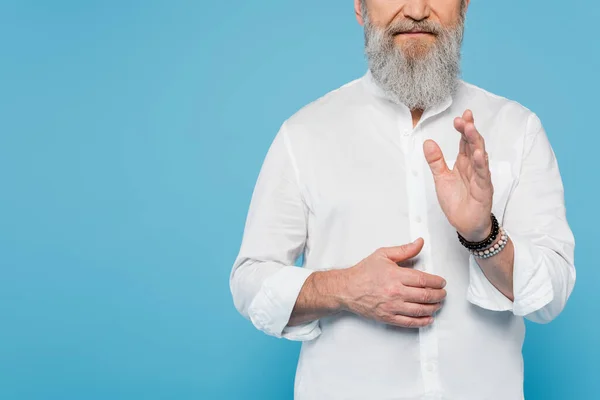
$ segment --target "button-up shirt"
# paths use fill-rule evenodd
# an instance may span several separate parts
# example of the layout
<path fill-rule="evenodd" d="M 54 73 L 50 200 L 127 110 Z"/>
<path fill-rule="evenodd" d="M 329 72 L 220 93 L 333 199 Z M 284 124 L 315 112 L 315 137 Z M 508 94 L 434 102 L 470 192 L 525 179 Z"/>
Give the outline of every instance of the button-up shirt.
<path fill-rule="evenodd" d="M 284 122 L 268 149 L 252 196 L 240 250 L 231 271 L 230 286 L 236 308 L 259 329 L 272 336 L 302 342 L 294 386 L 295 399 L 384 400 L 398 399 L 491 400 L 523 400 L 523 368 L 522 347 L 525 331 L 524 318 L 539 323 L 549 322 L 562 311 L 575 283 L 574 238 L 567 222 L 562 181 L 555 156 L 539 118 L 524 106 L 460 80 L 457 92 L 440 105 L 426 110 L 414 128 L 409 108 L 390 100 L 369 73 L 329 93 L 305 107 Z M 400 268 L 412 268 L 445 278 L 447 296 L 432 325 L 419 329 L 400 328 L 344 311 L 296 326 L 287 325 L 295 302 L 307 277 L 315 271 L 352 267 L 381 247 L 405 244 L 423 236 L 425 244 L 419 256 L 400 264 Z M 423 154 L 422 143 L 431 138 L 439 144 L 451 169 L 457 156 L 461 135 L 453 128 L 453 120 L 467 109 L 472 109 L 476 126 L 485 140 L 494 190 L 492 210 L 514 244 L 514 302 L 506 297 L 487 280 L 476 259 L 461 244 L 438 203 L 433 178 Z M 302 266 L 295 264 L 302 254 Z"/>

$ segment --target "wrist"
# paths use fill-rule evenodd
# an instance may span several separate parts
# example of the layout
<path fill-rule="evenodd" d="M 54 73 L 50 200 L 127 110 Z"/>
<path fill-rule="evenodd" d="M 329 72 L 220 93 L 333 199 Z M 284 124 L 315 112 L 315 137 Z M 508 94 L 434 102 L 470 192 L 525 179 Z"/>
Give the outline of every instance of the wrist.
<path fill-rule="evenodd" d="M 481 227 L 467 230 L 461 230 L 457 229 L 457 232 L 465 239 L 470 242 L 479 242 L 484 240 L 489 237 L 492 232 L 493 228 L 493 223 L 491 219 L 487 217 L 487 221 L 485 225 Z"/>
<path fill-rule="evenodd" d="M 472 242 L 479 242 L 487 238 L 490 234 L 492 230 L 492 225 L 490 224 L 486 227 L 481 229 L 469 231 L 458 231 L 459 235 L 460 233 L 467 241 Z"/>
<path fill-rule="evenodd" d="M 348 309 L 348 286 L 350 269 L 332 269 L 334 270 L 316 271 L 309 276 L 311 280 L 312 284 L 322 301 L 321 307 L 326 311 L 333 313 Z"/>

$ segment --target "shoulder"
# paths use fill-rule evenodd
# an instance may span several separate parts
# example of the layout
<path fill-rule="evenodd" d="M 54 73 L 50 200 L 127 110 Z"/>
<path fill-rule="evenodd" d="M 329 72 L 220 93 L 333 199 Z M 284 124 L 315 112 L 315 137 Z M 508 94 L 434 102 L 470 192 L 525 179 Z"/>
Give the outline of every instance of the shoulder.
<path fill-rule="evenodd" d="M 286 130 L 292 133 L 301 131 L 304 135 L 311 132 L 319 132 L 328 131 L 328 128 L 339 125 L 342 121 L 348 121 L 354 115 L 361 112 L 369 97 L 364 84 L 362 84 L 362 78 L 358 78 L 330 91 L 319 98 L 304 106 L 287 119 L 284 123 Z"/>
<path fill-rule="evenodd" d="M 541 123 L 537 115 L 531 110 L 517 101 L 498 95 L 473 84 L 461 80 L 459 86 L 459 97 L 458 108 L 472 109 L 477 124 L 479 115 L 479 122 L 485 122 L 503 125 L 525 133 L 537 130 L 541 127 Z"/>
<path fill-rule="evenodd" d="M 528 153 L 535 140 L 540 134 L 545 137 L 545 133 L 542 123 L 537 115 L 531 110 L 518 102 L 496 94 L 469 83 L 461 81 L 459 88 L 458 105 L 454 112 L 458 114 L 467 109 L 472 109 L 477 128 L 486 140 L 490 149 L 500 149 L 508 147 L 510 151 L 519 156 Z"/>
<path fill-rule="evenodd" d="M 536 114 L 531 110 L 517 101 L 501 96 L 475 85 L 461 80 L 459 86 L 460 99 L 467 102 L 476 108 L 480 109 L 483 113 L 509 119 L 520 122 L 527 123 L 530 119 L 537 118 Z"/>

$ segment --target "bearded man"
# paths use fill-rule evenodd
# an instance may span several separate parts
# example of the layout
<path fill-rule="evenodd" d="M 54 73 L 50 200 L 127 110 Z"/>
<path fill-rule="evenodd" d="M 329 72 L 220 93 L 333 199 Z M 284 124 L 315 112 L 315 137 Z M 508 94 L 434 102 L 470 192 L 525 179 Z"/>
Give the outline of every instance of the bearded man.
<path fill-rule="evenodd" d="M 523 359 L 524 319 L 545 324 L 561 313 L 575 285 L 574 238 L 566 219 L 563 185 L 555 156 L 539 118 L 525 107 L 460 80 L 460 51 L 468 0 L 354 0 L 357 21 L 364 26 L 366 52 L 369 68 L 365 75 L 316 100 L 285 121 L 268 150 L 252 196 L 240 251 L 231 271 L 230 286 L 236 308 L 259 329 L 273 336 L 302 342 L 294 386 L 296 400 L 331 399 L 389 400 L 393 399 L 496 400 L 523 400 Z M 294 265 L 302 253 L 302 267 Z"/>

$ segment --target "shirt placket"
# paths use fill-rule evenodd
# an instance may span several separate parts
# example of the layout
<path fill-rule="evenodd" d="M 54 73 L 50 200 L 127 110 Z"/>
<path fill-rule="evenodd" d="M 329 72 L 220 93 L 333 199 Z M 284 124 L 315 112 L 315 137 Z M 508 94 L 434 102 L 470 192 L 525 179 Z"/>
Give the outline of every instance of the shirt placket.
<path fill-rule="evenodd" d="M 400 142 L 406 159 L 406 189 L 407 193 L 410 236 L 411 240 L 422 237 L 425 243 L 423 248 L 413 267 L 418 270 L 433 274 L 435 273 L 431 255 L 430 236 L 428 228 L 427 203 L 424 175 L 425 171 L 425 162 L 422 147 L 423 142 L 420 133 L 423 129 L 420 124 L 415 128 L 401 125 L 401 137 Z M 438 362 L 438 349 L 437 330 L 435 320 L 432 325 L 419 329 L 420 358 L 421 372 L 428 399 L 438 399 L 441 395 Z"/>

